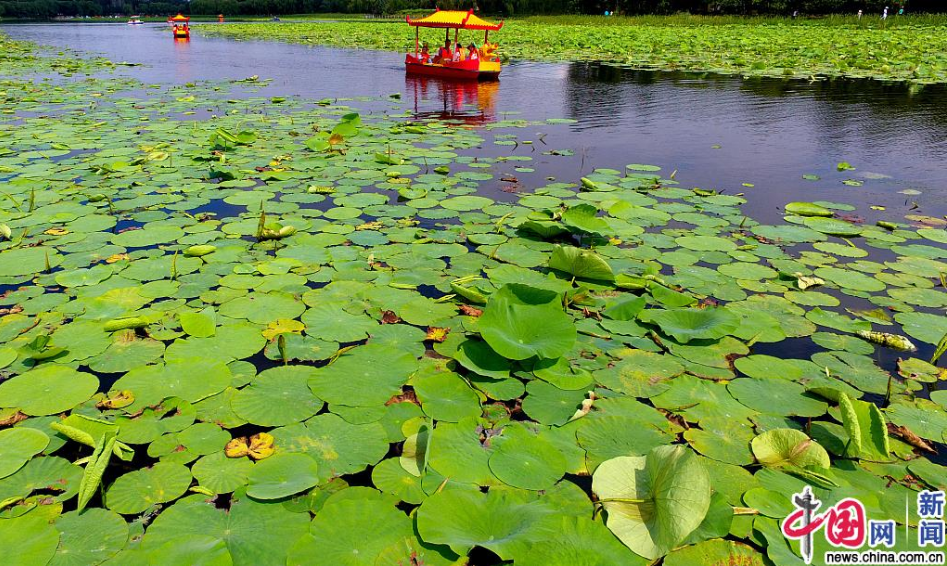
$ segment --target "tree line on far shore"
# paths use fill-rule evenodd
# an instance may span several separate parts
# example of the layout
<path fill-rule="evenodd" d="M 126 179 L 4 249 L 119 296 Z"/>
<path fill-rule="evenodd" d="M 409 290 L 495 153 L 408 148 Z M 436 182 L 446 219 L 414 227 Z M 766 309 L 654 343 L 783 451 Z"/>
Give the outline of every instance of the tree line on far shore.
<path fill-rule="evenodd" d="M 464 9 L 475 8 L 480 12 L 491 15 L 507 16 L 570 14 L 602 14 L 606 11 L 629 15 L 648 14 L 669 14 L 683 12 L 698 14 L 752 14 L 789 15 L 797 12 L 801 15 L 842 13 L 853 14 L 860 10 L 867 14 L 880 14 L 886 5 L 893 16 L 902 6 L 909 12 L 945 11 L 944 0 L 439 0 L 190 0 L 0 0 L 0 17 L 46 19 L 61 16 L 74 17 L 142 14 L 165 15 L 179 12 L 195 14 L 242 16 L 320 13 L 392 14 L 412 10 L 460 8 Z"/>

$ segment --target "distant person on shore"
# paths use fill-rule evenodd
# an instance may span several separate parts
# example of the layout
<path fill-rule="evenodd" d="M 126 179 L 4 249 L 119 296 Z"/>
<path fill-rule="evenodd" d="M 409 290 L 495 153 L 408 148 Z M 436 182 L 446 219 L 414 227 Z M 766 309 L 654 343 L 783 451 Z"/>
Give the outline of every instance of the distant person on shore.
<path fill-rule="evenodd" d="M 860 21 L 863 15 L 863 10 L 859 9 L 857 15 L 858 20 Z"/>
<path fill-rule="evenodd" d="M 898 14 L 899 16 L 903 16 L 904 14 L 904 8 L 903 6 L 899 8 Z"/>
<path fill-rule="evenodd" d="M 794 10 L 793 15 L 792 13 L 792 18 L 795 19 L 798 17 L 798 10 Z"/>
<path fill-rule="evenodd" d="M 883 11 L 882 18 L 881 18 L 883 21 L 887 19 L 888 15 L 888 10 L 889 10 L 888 6 L 885 6 Z"/>

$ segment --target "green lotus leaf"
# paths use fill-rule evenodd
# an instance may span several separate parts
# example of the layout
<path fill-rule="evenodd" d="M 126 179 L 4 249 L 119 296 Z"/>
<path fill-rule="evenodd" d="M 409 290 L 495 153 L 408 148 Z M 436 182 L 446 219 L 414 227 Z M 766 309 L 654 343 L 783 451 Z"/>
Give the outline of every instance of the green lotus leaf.
<path fill-rule="evenodd" d="M 830 235 L 844 237 L 852 237 L 860 235 L 863 231 L 862 227 L 846 221 L 833 218 L 825 218 L 817 216 L 808 217 L 803 220 L 803 224 L 808 227 L 819 232 Z"/>
<path fill-rule="evenodd" d="M 81 513 L 74 511 L 59 516 L 53 525 L 61 533 L 59 547 L 50 565 L 63 566 L 84 566 L 101 563 L 119 552 L 126 544 L 129 534 L 129 526 L 121 516 L 112 511 L 99 508 L 87 508 Z"/>
<path fill-rule="evenodd" d="M 508 284 L 492 294 L 479 321 L 479 328 L 482 336 L 494 351 L 509 359 L 522 360 L 532 357 L 549 358 L 558 358 L 571 348 L 576 338 L 576 329 L 570 317 L 563 312 L 560 297 L 557 293 L 520 284 Z"/>
<path fill-rule="evenodd" d="M 4 563 L 13 566 L 32 566 L 49 563 L 54 556 L 60 541 L 60 533 L 50 523 L 45 516 L 35 513 L 13 518 L 0 520 L 0 543 L 10 550 L 4 558 Z"/>
<path fill-rule="evenodd" d="M 302 421 L 316 414 L 323 406 L 323 401 L 314 395 L 309 386 L 309 381 L 316 370 L 307 366 L 283 366 L 266 370 L 257 375 L 248 386 L 235 393 L 231 402 L 232 409 L 238 416 L 254 424 L 265 426 L 279 426 Z"/>
<path fill-rule="evenodd" d="M 491 471 L 502 481 L 508 485 L 522 489 L 543 490 L 551 488 L 566 472 L 567 462 L 555 445 L 544 437 L 521 426 L 507 426 L 497 440 L 497 448 L 490 457 L 489 463 Z"/>
<path fill-rule="evenodd" d="M 291 453 L 281 453 L 260 461 L 254 464 L 248 475 L 247 495 L 256 499 L 281 499 L 308 489 L 319 483 L 318 463 L 307 454 Z"/>
<path fill-rule="evenodd" d="M 670 310 L 648 309 L 639 314 L 639 319 L 647 323 L 657 325 L 663 333 L 672 336 L 678 341 L 685 344 L 696 339 L 719 339 L 735 331 L 738 326 L 738 318 L 727 310 L 720 308 L 699 308 Z"/>
<path fill-rule="evenodd" d="M 307 328 L 307 333 L 322 340 L 338 342 L 353 342 L 365 339 L 370 332 L 378 327 L 377 322 L 363 314 L 353 314 L 345 310 L 340 305 L 322 304 L 306 310 L 302 315 L 301 319 Z"/>
<path fill-rule="evenodd" d="M 192 467 L 192 472 L 199 485 L 215 493 L 230 493 L 247 484 L 249 473 L 254 465 L 248 458 L 228 458 L 221 450 L 200 458 Z"/>
<path fill-rule="evenodd" d="M 105 492 L 105 502 L 109 509 L 124 515 L 131 515 L 141 513 L 156 503 L 164 503 L 176 499 L 186 492 L 192 478 L 190 470 L 181 464 L 160 462 L 151 467 L 130 472 L 121 476 L 112 483 Z"/>
<path fill-rule="evenodd" d="M 825 403 L 806 393 L 806 388 L 802 385 L 786 379 L 778 378 L 759 378 L 755 379 L 737 379 L 730 382 L 727 387 L 731 394 L 744 405 L 765 414 L 786 415 L 806 417 L 818 417 L 826 413 L 827 407 Z"/>
<path fill-rule="evenodd" d="M 42 431 L 21 426 L 19 427 L 0 430 L 0 479 L 9 476 L 21 468 L 35 455 L 45 450 L 50 441 L 49 437 Z"/>
<path fill-rule="evenodd" d="M 113 385 L 111 392 L 128 390 L 132 392 L 135 400 L 129 410 L 134 411 L 142 408 L 156 405 L 165 398 L 176 397 L 189 402 L 195 402 L 223 391 L 230 383 L 232 375 L 228 367 L 219 361 L 192 358 L 173 362 L 163 365 L 142 366 L 129 371 Z"/>
<path fill-rule="evenodd" d="M 310 564 L 314 566 L 352 566 L 375 565 L 382 554 L 389 547 L 413 536 L 412 521 L 400 510 L 382 501 L 364 500 L 343 500 L 326 504 L 313 520 L 310 534 L 300 539 L 291 549 L 288 564 Z"/>
<path fill-rule="evenodd" d="M 330 477 L 359 472 L 381 460 L 385 455 L 389 447 L 387 436 L 384 427 L 376 421 L 363 424 L 352 424 L 333 414 L 322 414 L 308 420 L 305 424 L 296 424 L 272 430 L 278 452 L 296 452 L 305 453 L 318 463 L 321 481 L 326 481 Z"/>
<path fill-rule="evenodd" d="M 562 213 L 562 222 L 563 224 L 580 232 L 584 232 L 601 236 L 606 238 L 611 232 L 610 227 L 606 221 L 598 216 L 598 209 L 594 206 L 587 204 L 580 204 L 569 208 Z"/>
<path fill-rule="evenodd" d="M 790 202 L 785 207 L 785 209 L 788 213 L 808 217 L 831 217 L 834 213 L 829 209 L 817 204 L 809 202 Z"/>
<path fill-rule="evenodd" d="M 58 266 L 63 261 L 63 257 L 52 248 L 39 246 L 35 247 L 10 249 L 0 252 L 0 277 L 32 275 L 39 273 L 48 269 L 47 264 L 50 268 Z"/>
<path fill-rule="evenodd" d="M 543 519 L 538 528 L 550 533 L 548 538 L 527 545 L 522 553 L 518 554 L 516 564 L 523 566 L 573 566 L 577 565 L 598 566 L 618 565 L 627 566 L 645 566 L 648 561 L 632 552 L 618 541 L 601 522 L 582 517 L 555 516 Z"/>
<path fill-rule="evenodd" d="M 51 415 L 66 411 L 88 400 L 95 393 L 99 386 L 99 380 L 92 374 L 77 371 L 69 367 L 53 364 L 44 364 L 0 384 L 0 407 L 17 408 L 28 415 Z"/>
<path fill-rule="evenodd" d="M 769 430 L 759 435 L 752 440 L 751 445 L 753 453 L 759 462 L 765 466 L 775 468 L 795 467 L 802 468 L 812 467 L 822 469 L 830 468 L 831 462 L 827 453 L 824 448 L 811 439 L 803 432 L 793 429 L 783 428 Z"/>
<path fill-rule="evenodd" d="M 606 525 L 622 542 L 637 554 L 652 559 L 666 555 L 677 546 L 700 525 L 710 508 L 711 498 L 710 478 L 701 460 L 686 448 L 679 446 L 658 446 L 642 457 L 622 456 L 607 461 L 600 465 L 593 475 L 593 491 L 607 512 Z"/>
<path fill-rule="evenodd" d="M 478 395 L 458 374 L 450 372 L 440 372 L 436 373 L 420 375 L 411 382 L 423 410 L 428 416 L 439 421 L 456 422 L 466 417 L 478 417 L 481 413 L 481 409 Z"/>
<path fill-rule="evenodd" d="M 548 264 L 550 268 L 568 273 L 579 279 L 585 279 L 603 281 L 614 281 L 614 275 L 610 266 L 602 257 L 591 251 L 569 246 L 562 246 L 556 245 Z"/>
<path fill-rule="evenodd" d="M 862 458 L 876 460 L 888 460 L 891 451 L 888 436 L 886 421 L 883 415 L 876 405 L 865 401 L 854 400 L 844 393 L 840 393 L 839 406 L 842 417 L 843 425 L 849 437 L 849 444 L 846 448 L 846 455 L 856 458 Z"/>
<path fill-rule="evenodd" d="M 857 291 L 874 292 L 882 291 L 887 287 L 884 283 L 872 277 L 851 270 L 834 267 L 822 267 L 815 270 L 816 275 L 843 288 Z"/>
<path fill-rule="evenodd" d="M 456 554 L 465 555 L 476 545 L 491 550 L 504 560 L 511 560 L 522 544 L 529 541 L 531 532 L 542 518 L 553 513 L 553 509 L 537 501 L 530 502 L 515 492 L 498 490 L 492 490 L 485 494 L 474 491 L 460 490 L 446 490 L 433 495 L 423 502 L 417 512 L 417 528 L 422 540 L 431 543 L 448 545 Z"/>
<path fill-rule="evenodd" d="M 486 342 L 468 339 L 459 345 L 453 357 L 460 365 L 476 374 L 496 379 L 503 379 L 509 377 L 511 364 L 507 359 L 494 352 Z"/>
<path fill-rule="evenodd" d="M 182 329 L 189 335 L 200 338 L 208 338 L 214 336 L 216 329 L 216 323 L 217 319 L 215 310 L 211 307 L 207 307 L 197 312 L 183 312 L 179 314 Z"/>
<path fill-rule="evenodd" d="M 340 356 L 335 362 L 326 367 L 314 370 L 308 382 L 311 389 L 316 395 L 332 404 L 359 406 L 380 405 L 399 392 L 401 387 L 417 369 L 418 365 L 414 356 L 407 352 L 383 345 L 368 344 L 353 349 Z"/>
<path fill-rule="evenodd" d="M 243 497 L 235 498 L 229 509 L 217 509 L 213 503 L 206 503 L 207 496 L 199 495 L 183 499 L 162 512 L 148 529 L 142 542 L 144 550 L 152 551 L 178 542 L 193 547 L 193 542 L 188 544 L 189 538 L 198 532 L 204 537 L 211 537 L 225 544 L 230 562 L 235 566 L 286 566 L 288 549 L 298 540 L 309 531 L 310 517 L 307 513 L 297 513 L 287 510 L 281 502 L 259 502 Z M 195 549 L 194 556 L 212 558 L 220 551 L 216 546 L 205 544 Z M 153 552 L 153 556 L 161 558 L 162 554 Z M 198 551 L 205 548 L 206 554 Z"/>

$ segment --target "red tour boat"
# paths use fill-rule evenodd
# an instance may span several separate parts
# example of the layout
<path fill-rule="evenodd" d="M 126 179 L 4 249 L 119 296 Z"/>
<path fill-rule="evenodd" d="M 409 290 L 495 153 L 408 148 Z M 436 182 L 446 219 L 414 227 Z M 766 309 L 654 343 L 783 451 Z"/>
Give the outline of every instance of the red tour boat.
<path fill-rule="evenodd" d="M 406 17 L 407 24 L 416 28 L 416 42 L 414 54 L 408 53 L 405 58 L 406 72 L 412 74 L 458 79 L 497 79 L 501 70 L 501 63 L 496 53 L 496 44 L 489 44 L 489 32 L 501 30 L 503 23 L 493 24 L 484 20 L 473 14 L 473 10 L 465 11 L 436 10 L 433 14 L 417 20 Z M 420 27 L 445 29 L 445 47 L 440 48 L 435 55 L 421 51 L 419 32 Z M 462 45 L 458 43 L 460 29 L 484 31 L 483 45 L 473 50 L 464 50 Z M 452 43 L 450 36 L 451 28 L 455 31 Z"/>

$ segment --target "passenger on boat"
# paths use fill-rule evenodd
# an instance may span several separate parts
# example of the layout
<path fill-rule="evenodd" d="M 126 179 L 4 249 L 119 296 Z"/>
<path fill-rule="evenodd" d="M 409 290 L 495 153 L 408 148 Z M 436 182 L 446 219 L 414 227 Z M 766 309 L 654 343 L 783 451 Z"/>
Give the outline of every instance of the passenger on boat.
<path fill-rule="evenodd" d="M 442 64 L 451 61 L 452 57 L 449 40 L 445 40 L 444 46 L 438 49 L 438 52 L 433 61 L 436 64 Z"/>
<path fill-rule="evenodd" d="M 458 43 L 452 59 L 455 62 L 460 62 L 466 60 L 466 54 L 463 46 Z"/>
<path fill-rule="evenodd" d="M 477 47 L 474 43 L 470 43 L 467 50 L 468 56 L 468 60 L 479 60 L 479 55 Z"/>
<path fill-rule="evenodd" d="M 431 61 L 431 57 L 429 51 L 428 43 L 424 43 L 420 55 L 420 59 L 423 64 L 429 64 Z"/>

